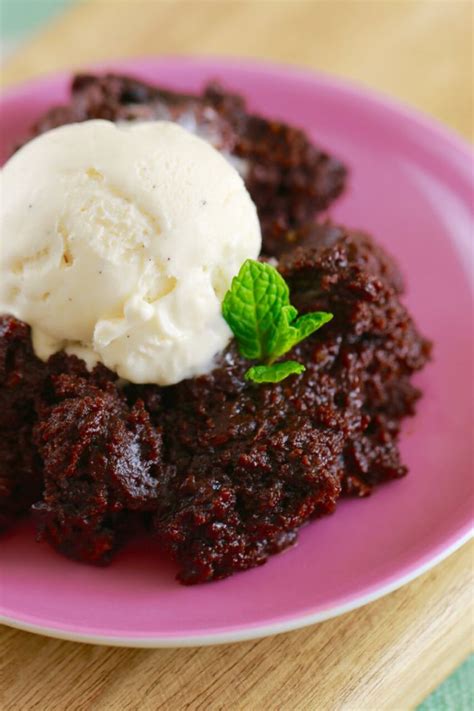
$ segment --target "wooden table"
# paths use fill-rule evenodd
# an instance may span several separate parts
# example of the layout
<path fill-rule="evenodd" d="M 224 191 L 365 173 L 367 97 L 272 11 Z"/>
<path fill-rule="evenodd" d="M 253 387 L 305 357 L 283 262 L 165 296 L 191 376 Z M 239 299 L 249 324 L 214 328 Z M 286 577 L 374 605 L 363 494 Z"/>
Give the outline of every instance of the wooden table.
<path fill-rule="evenodd" d="M 358 611 L 300 631 L 258 641 L 211 648 L 176 650 L 126 650 L 57 641 L 5 628 L 2 632 L 3 690 L 0 705 L 7 711 L 152 710 L 209 709 L 353 711 L 380 711 L 412 708 L 466 657 L 472 642 L 472 546 L 465 546 L 446 561 L 406 587 Z M 472 3 L 452 0 L 428 1 L 323 2 L 290 0 L 252 2 L 151 0 L 95 0 L 75 6 L 33 39 L 1 71 L 1 83 L 6 86 L 49 71 L 81 65 L 106 58 L 165 53 L 206 53 L 261 57 L 301 65 L 346 76 L 382 90 L 427 111 L 469 138 L 472 130 L 471 37 Z"/>

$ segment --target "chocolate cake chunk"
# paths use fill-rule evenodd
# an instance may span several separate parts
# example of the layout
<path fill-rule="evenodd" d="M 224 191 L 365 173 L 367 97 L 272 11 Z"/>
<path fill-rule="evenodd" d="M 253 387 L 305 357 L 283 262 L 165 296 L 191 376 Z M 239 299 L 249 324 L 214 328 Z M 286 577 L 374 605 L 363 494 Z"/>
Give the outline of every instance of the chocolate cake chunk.
<path fill-rule="evenodd" d="M 102 76 L 77 75 L 72 82 L 70 104 L 50 109 L 34 126 L 33 136 L 64 124 L 92 119 L 103 119 L 114 121 L 168 120 L 177 122 L 207 140 L 226 155 L 240 172 L 257 207 L 262 227 L 264 252 L 270 255 L 280 252 L 279 241 L 284 240 L 287 233 L 299 228 L 313 218 L 316 213 L 327 208 L 344 188 L 347 170 L 339 161 L 311 143 L 304 131 L 278 121 L 270 120 L 249 113 L 243 98 L 228 92 L 215 83 L 208 85 L 201 95 L 182 94 L 164 89 L 124 76 L 108 74 Z"/>
<path fill-rule="evenodd" d="M 194 458 L 187 469 L 179 474 L 171 484 L 169 495 L 160 500 L 155 522 L 158 539 L 180 565 L 179 579 L 186 584 L 198 583 L 229 576 L 235 572 L 263 564 L 267 558 L 292 544 L 302 523 L 312 517 L 332 512 L 339 494 L 338 457 L 341 447 L 342 435 L 314 428 L 303 418 L 294 418 L 287 427 L 243 446 L 236 462 L 232 463 L 222 454 L 216 464 L 211 464 L 209 454 Z"/>
<path fill-rule="evenodd" d="M 130 409 L 113 379 L 105 380 L 103 371 L 98 377 L 81 377 L 75 374 L 51 375 L 39 408 L 39 419 L 34 432 L 35 441 L 43 460 L 44 492 L 42 501 L 35 505 L 39 526 L 39 535 L 68 557 L 92 563 L 106 563 L 124 539 L 131 512 L 152 510 L 157 504 L 160 479 L 166 471 L 162 461 L 162 441 L 160 431 L 153 427 L 140 400 Z"/>
<path fill-rule="evenodd" d="M 319 240 L 318 246 L 297 249 L 282 258 L 279 268 L 289 284 L 294 304 L 302 311 L 331 310 L 335 317 L 325 328 L 325 338 L 318 347 L 321 364 L 328 364 L 334 373 L 354 366 L 359 374 L 361 389 L 361 411 L 368 419 L 364 435 L 348 441 L 345 452 L 346 462 L 343 489 L 346 493 L 368 494 L 375 483 L 405 475 L 406 469 L 400 462 L 396 442 L 402 418 L 414 413 L 415 404 L 422 393 L 410 383 L 411 376 L 425 365 L 430 356 L 431 344 L 420 335 L 411 317 L 399 298 L 402 282 L 396 265 L 390 257 L 366 235 L 347 231 L 341 228 L 339 237 Z"/>
<path fill-rule="evenodd" d="M 398 294 L 402 294 L 404 290 L 404 280 L 398 265 L 392 256 L 366 233 L 359 230 L 352 230 L 328 220 L 319 222 L 309 222 L 304 225 L 299 230 L 286 234 L 284 239 L 279 243 L 280 257 L 284 253 L 295 250 L 298 246 L 316 250 L 317 253 L 322 253 L 324 249 L 343 244 L 347 252 L 347 257 L 350 263 L 356 264 L 366 272 L 380 278 Z M 281 269 L 285 269 L 288 262 L 293 263 L 299 259 L 300 252 L 296 252 L 282 260 Z M 303 274 L 300 272 L 299 279 L 303 279 Z"/>
<path fill-rule="evenodd" d="M 275 385 L 255 387 L 244 382 L 243 375 L 247 367 L 232 346 L 212 373 L 174 386 L 166 391 L 165 440 L 169 458 L 177 464 L 175 474 L 159 501 L 155 521 L 156 534 L 161 543 L 173 556 L 180 566 L 179 579 L 187 584 L 225 577 L 236 571 L 262 564 L 269 556 L 292 544 L 301 525 L 310 519 L 333 511 L 340 492 L 342 456 L 345 439 L 354 426 L 360 427 L 357 411 L 351 422 L 333 401 L 333 391 L 339 387 L 329 375 L 322 378 L 318 392 L 313 389 L 312 383 L 317 374 L 317 365 L 311 361 L 311 345 L 294 354 L 308 365 L 304 376 Z"/>
<path fill-rule="evenodd" d="M 176 470 L 159 500 L 154 526 L 159 540 L 179 563 L 179 580 L 188 584 L 224 577 L 236 571 L 262 564 L 269 556 L 294 542 L 299 529 L 307 520 L 333 511 L 340 493 L 365 496 L 380 482 L 404 476 L 406 469 L 400 460 L 397 441 L 401 418 L 412 413 L 420 392 L 410 384 L 410 376 L 424 365 L 431 351 L 398 298 L 402 280 L 394 261 L 367 236 L 328 224 L 318 227 L 318 239 L 282 258 L 280 268 L 292 289 L 292 300 L 302 311 L 331 310 L 336 314 L 332 322 L 288 354 L 306 366 L 306 372 L 275 385 L 254 386 L 243 379 L 247 366 L 232 344 L 211 373 L 161 391 L 167 456 L 176 464 Z M 152 403 L 153 385 L 145 388 Z"/>
<path fill-rule="evenodd" d="M 0 529 L 9 526 L 16 517 L 28 510 L 32 503 L 40 497 L 42 488 L 41 463 L 32 441 L 32 429 L 36 418 L 34 403 L 45 374 L 44 364 L 35 357 L 32 347 L 29 328 L 23 323 L 10 316 L 0 316 Z"/>
<path fill-rule="evenodd" d="M 86 378 L 95 378 L 98 382 L 115 377 L 100 365 L 91 375 L 87 370 L 84 362 L 73 356 L 68 356 L 64 353 L 57 353 L 46 364 L 35 356 L 32 345 L 30 328 L 24 323 L 11 316 L 0 315 L 0 529 L 9 527 L 17 517 L 29 511 L 32 504 L 40 499 L 43 491 L 43 463 L 33 440 L 33 430 L 38 418 L 37 409 L 45 395 L 45 389 L 51 374 L 64 373 L 79 375 Z"/>

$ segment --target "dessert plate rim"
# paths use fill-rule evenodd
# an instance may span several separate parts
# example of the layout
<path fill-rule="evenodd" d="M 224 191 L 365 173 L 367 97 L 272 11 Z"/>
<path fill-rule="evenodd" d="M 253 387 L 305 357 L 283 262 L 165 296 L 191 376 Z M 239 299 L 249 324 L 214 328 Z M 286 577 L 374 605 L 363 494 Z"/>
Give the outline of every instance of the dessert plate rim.
<path fill-rule="evenodd" d="M 355 610 L 379 599 L 395 591 L 413 581 L 446 559 L 474 537 L 474 528 L 469 527 L 464 533 L 436 555 L 421 565 L 416 566 L 409 572 L 380 587 L 376 587 L 370 592 L 339 606 L 278 622 L 261 625 L 250 626 L 234 630 L 226 630 L 209 634 L 204 633 L 192 635 L 176 636 L 161 635 L 146 637 L 136 637 L 116 635 L 103 635 L 92 631 L 88 633 L 77 632 L 74 628 L 69 629 L 66 625 L 56 627 L 17 616 L 0 615 L 0 623 L 12 628 L 57 639 L 97 645 L 136 648 L 177 648 L 218 645 L 253 640 L 296 630 L 337 617 Z"/>

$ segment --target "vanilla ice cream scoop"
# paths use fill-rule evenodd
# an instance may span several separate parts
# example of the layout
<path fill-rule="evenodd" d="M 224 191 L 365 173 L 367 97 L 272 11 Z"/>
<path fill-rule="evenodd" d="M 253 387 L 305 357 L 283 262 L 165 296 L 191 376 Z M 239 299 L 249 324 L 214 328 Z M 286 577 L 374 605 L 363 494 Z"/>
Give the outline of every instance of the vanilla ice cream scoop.
<path fill-rule="evenodd" d="M 136 383 L 170 384 L 210 371 L 216 355 L 226 347 L 232 335 L 221 314 L 221 302 L 245 258 L 256 258 L 260 252 L 261 236 L 256 210 L 238 173 L 212 146 L 169 121 L 122 125 L 96 120 L 57 128 L 28 143 L 8 161 L 1 173 L 0 290 L 0 313 L 9 313 L 31 325 L 35 352 L 42 359 L 61 349 L 84 358 L 89 367 L 100 361 L 123 378 Z"/>

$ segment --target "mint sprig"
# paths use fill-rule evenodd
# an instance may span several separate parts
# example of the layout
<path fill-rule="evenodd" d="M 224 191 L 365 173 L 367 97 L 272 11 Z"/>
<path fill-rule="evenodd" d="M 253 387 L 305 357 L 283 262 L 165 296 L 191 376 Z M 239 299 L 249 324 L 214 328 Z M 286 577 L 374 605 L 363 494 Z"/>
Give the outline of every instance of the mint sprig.
<path fill-rule="evenodd" d="M 256 383 L 279 382 L 292 374 L 299 374 L 305 370 L 303 365 L 295 361 L 275 362 L 301 341 L 306 338 L 332 319 L 332 314 L 324 312 L 315 312 L 299 316 L 295 307 L 291 305 L 288 286 L 277 270 L 268 264 L 250 260 L 245 261 L 225 297 L 222 306 L 222 312 L 237 341 L 240 353 L 246 359 L 263 361 L 263 365 L 252 366 L 245 374 L 245 379 Z"/>
<path fill-rule="evenodd" d="M 305 369 L 304 365 L 295 361 L 288 361 L 278 362 L 271 365 L 259 365 L 251 367 L 245 374 L 245 380 L 256 383 L 276 383 L 293 374 L 301 374 Z"/>

